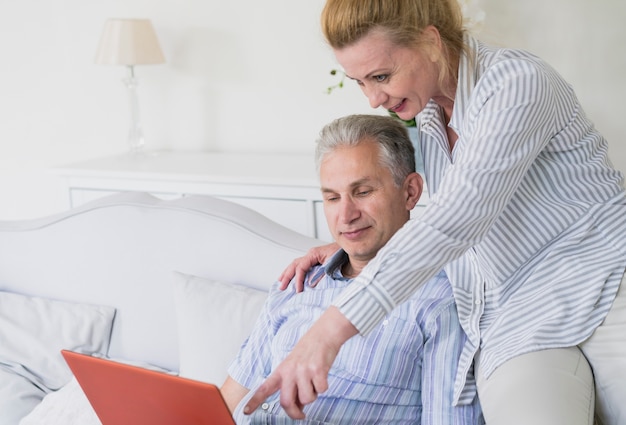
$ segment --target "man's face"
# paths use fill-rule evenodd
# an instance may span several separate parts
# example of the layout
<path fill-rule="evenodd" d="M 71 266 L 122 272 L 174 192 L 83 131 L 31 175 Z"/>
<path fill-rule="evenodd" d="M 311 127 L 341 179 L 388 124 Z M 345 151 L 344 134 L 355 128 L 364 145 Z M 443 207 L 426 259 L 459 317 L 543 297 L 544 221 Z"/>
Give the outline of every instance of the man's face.
<path fill-rule="evenodd" d="M 366 141 L 354 147 L 340 147 L 325 155 L 320 165 L 320 178 L 325 214 L 331 233 L 338 244 L 349 254 L 351 262 L 363 265 L 373 258 L 377 252 L 408 219 L 410 210 L 416 204 L 410 200 L 406 184 L 396 188 L 390 171 L 379 163 L 379 147 L 376 142 Z"/>

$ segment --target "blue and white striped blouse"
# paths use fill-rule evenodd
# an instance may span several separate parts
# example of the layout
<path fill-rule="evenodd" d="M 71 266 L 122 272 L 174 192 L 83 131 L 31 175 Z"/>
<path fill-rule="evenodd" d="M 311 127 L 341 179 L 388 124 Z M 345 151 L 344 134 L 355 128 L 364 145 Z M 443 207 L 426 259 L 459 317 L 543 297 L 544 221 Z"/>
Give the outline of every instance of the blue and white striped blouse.
<path fill-rule="evenodd" d="M 418 116 L 420 141 L 431 202 L 421 217 L 406 224 L 366 267 L 345 292 L 332 303 L 365 335 L 390 311 L 443 267 L 452 284 L 460 321 L 468 336 L 460 361 L 455 392 L 460 401 L 474 396 L 475 383 L 465 379 L 476 350 L 481 347 L 481 366 L 487 377 L 501 364 L 515 356 L 535 350 L 575 345 L 586 339 L 605 317 L 613 300 L 626 265 L 626 195 L 622 186 L 624 177 L 609 164 L 606 141 L 586 117 L 571 87 L 546 63 L 524 51 L 489 47 L 468 36 L 470 54 L 461 58 L 455 103 L 450 124 L 459 137 L 450 154 L 442 110 L 432 100 Z"/>
<path fill-rule="evenodd" d="M 355 336 L 342 347 L 328 377 L 329 389 L 304 408 L 307 420 L 299 423 L 372 424 L 471 425 L 483 423 L 477 397 L 470 405 L 453 407 L 454 378 L 465 336 L 459 324 L 450 285 L 443 272 L 429 281 L 406 302 L 392 312 L 365 337 Z M 274 286 L 254 329 L 228 370 L 230 376 L 245 387 L 254 390 L 289 353 L 298 341 L 341 291 L 350 286 L 352 279 L 341 278 L 340 267 L 345 261 L 345 253 L 341 250 L 327 262 L 327 267 L 319 266 L 310 273 L 327 273 L 316 287 L 297 294 L 292 286 L 283 292 Z M 280 406 L 277 392 L 249 417 L 239 412 L 247 400 L 243 400 L 233 414 L 239 424 L 280 424 L 293 422 Z"/>

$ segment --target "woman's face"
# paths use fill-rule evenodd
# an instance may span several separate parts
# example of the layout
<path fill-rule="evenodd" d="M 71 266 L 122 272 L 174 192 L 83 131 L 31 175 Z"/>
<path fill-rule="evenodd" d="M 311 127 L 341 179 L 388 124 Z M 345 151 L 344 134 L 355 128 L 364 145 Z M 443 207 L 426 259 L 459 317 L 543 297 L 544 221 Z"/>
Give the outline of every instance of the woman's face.
<path fill-rule="evenodd" d="M 396 113 L 402 119 L 409 120 L 416 116 L 426 105 L 431 98 L 436 101 L 443 97 L 438 82 L 438 68 L 434 59 L 426 51 L 393 45 L 386 34 L 378 30 L 373 30 L 354 44 L 334 51 L 336 58 L 345 71 L 347 77 L 356 81 L 368 99 L 372 108 L 377 108 L 381 106 Z M 439 36 L 435 29 L 435 36 Z"/>

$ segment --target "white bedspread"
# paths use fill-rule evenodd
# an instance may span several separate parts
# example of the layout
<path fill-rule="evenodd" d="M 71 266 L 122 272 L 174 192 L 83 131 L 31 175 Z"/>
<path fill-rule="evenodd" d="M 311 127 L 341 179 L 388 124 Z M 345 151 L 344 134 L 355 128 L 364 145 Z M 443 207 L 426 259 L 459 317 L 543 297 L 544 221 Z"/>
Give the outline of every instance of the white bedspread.
<path fill-rule="evenodd" d="M 27 416 L 20 421 L 20 425 L 102 425 L 101 423 L 75 378 L 72 378 L 70 382 L 60 389 L 47 395 L 39 405 Z"/>

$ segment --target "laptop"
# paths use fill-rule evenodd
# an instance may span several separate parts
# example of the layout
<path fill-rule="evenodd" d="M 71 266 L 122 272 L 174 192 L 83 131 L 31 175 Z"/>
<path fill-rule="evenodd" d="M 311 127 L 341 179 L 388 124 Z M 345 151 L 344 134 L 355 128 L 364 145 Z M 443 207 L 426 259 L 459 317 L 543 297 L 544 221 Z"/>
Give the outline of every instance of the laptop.
<path fill-rule="evenodd" d="M 149 424 L 154 425 L 236 425 L 217 385 L 210 384 L 140 367 L 62 349 L 62 354 L 103 425 Z"/>

